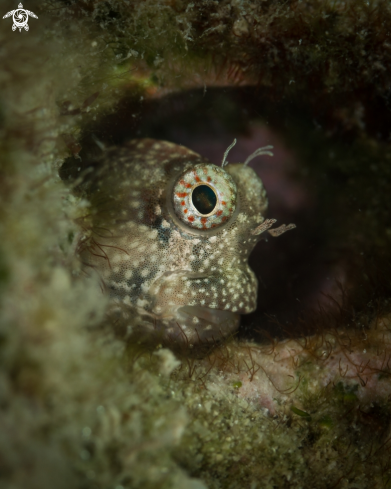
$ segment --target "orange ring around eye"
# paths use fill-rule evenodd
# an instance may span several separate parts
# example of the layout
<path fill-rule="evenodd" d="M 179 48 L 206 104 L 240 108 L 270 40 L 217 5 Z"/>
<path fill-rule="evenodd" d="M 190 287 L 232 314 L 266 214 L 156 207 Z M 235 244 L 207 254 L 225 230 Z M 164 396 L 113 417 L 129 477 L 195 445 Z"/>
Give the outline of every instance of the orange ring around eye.
<path fill-rule="evenodd" d="M 238 205 L 238 192 L 236 184 L 231 175 L 224 169 L 207 162 L 187 166 L 186 170 L 174 177 L 172 185 L 167 190 L 168 208 L 172 211 L 172 216 L 180 226 L 198 232 L 195 234 L 215 233 L 224 226 L 228 224 L 237 213 Z M 196 196 L 194 192 L 203 185 L 205 191 L 200 190 Z"/>

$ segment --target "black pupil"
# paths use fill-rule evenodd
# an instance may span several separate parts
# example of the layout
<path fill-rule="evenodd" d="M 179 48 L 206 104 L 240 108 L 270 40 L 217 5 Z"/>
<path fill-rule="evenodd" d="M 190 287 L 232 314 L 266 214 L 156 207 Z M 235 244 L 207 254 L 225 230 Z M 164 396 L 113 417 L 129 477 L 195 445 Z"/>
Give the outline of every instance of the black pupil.
<path fill-rule="evenodd" d="M 205 185 L 199 185 L 193 190 L 192 195 L 192 201 L 194 206 L 200 214 L 204 214 L 205 215 L 211 213 L 215 207 L 217 202 L 216 196 L 213 190 L 209 186 Z"/>

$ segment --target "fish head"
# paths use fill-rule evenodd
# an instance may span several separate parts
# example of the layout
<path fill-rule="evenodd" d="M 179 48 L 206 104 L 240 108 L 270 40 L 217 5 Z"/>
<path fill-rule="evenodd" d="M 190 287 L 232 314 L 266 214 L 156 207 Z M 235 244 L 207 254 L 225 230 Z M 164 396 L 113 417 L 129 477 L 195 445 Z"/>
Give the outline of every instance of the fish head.
<path fill-rule="evenodd" d="M 234 332 L 239 327 L 240 315 L 255 311 L 257 296 L 257 280 L 248 263 L 249 256 L 260 237 L 252 232 L 263 222 L 267 206 L 266 192 L 260 179 L 251 168 L 242 164 L 229 164 L 223 168 L 215 165 L 196 153 L 180 145 L 151 139 L 130 140 L 124 146 L 106 149 L 102 156 L 87 168 L 77 189 L 90 201 L 87 230 L 80 247 L 80 254 L 85 267 L 98 272 L 110 297 L 112 313 L 132 331 L 148 336 L 191 344 L 216 341 Z"/>

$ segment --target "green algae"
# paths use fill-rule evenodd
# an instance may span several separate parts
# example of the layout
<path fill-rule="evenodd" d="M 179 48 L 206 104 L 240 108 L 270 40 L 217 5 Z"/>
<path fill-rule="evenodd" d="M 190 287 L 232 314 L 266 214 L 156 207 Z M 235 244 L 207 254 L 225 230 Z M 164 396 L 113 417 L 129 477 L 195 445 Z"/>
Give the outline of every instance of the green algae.
<path fill-rule="evenodd" d="M 304 418 L 308 421 L 311 421 L 311 415 L 306 412 L 301 410 L 298 408 L 294 406 L 291 406 L 290 408 L 292 412 L 299 416 Z"/>

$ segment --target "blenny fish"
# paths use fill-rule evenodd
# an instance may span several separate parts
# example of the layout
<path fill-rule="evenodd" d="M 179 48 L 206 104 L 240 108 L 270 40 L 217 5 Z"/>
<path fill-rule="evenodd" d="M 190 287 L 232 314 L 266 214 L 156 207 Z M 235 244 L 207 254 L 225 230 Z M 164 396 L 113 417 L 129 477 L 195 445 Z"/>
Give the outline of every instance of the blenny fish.
<path fill-rule="evenodd" d="M 80 174 L 76 188 L 90 203 L 90 214 L 83 219 L 84 235 L 79 244 L 80 255 L 85 267 L 97 271 L 110 298 L 110 315 L 130 332 L 164 341 L 191 344 L 217 341 L 235 331 L 242 315 L 256 310 L 257 280 L 248 263 L 249 254 L 265 232 L 276 237 L 295 225 L 270 229 L 276 220 L 264 218 L 268 203 L 266 193 L 261 180 L 247 164 L 253 158 L 261 154 L 270 154 L 271 147 L 261 148 L 247 158 L 244 163 L 228 164 L 226 151 L 221 166 L 217 166 L 186 147 L 165 141 L 149 139 L 130 140 L 121 147 L 108 148 Z"/>

